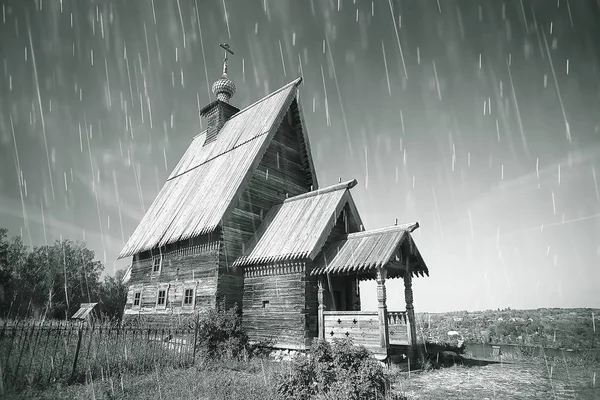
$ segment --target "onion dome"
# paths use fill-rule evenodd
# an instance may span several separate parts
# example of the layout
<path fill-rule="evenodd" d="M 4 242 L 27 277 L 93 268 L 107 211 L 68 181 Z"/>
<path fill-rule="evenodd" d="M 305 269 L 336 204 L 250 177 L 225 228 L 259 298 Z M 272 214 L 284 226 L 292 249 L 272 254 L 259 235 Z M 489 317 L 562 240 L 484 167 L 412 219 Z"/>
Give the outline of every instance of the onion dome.
<path fill-rule="evenodd" d="M 212 84 L 212 91 L 216 96 L 217 100 L 219 100 L 228 103 L 230 98 L 235 94 L 236 90 L 235 84 L 228 77 L 225 71 L 222 76 Z M 224 70 L 226 70 L 226 63 L 224 66 Z"/>
<path fill-rule="evenodd" d="M 219 45 L 224 49 L 223 72 L 221 77 L 213 83 L 212 90 L 217 99 L 223 102 L 228 103 L 230 98 L 235 94 L 236 90 L 235 84 L 228 78 L 227 73 L 227 68 L 228 54 L 235 54 L 230 49 L 230 47 L 227 43 Z"/>

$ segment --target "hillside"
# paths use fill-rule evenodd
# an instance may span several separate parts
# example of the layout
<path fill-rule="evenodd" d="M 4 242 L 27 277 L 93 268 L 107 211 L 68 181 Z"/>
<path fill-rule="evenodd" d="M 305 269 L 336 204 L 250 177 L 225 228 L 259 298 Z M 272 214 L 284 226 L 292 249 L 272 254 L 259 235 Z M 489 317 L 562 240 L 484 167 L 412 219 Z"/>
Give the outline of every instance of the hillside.
<path fill-rule="evenodd" d="M 443 343 L 456 341 L 458 337 L 447 334 L 451 331 L 456 331 L 466 343 L 517 344 L 532 346 L 541 346 L 551 348 L 581 350 L 600 349 L 600 309 L 581 308 L 571 309 L 544 308 L 535 310 L 513 310 L 509 309 L 500 310 L 491 310 L 475 312 L 460 311 L 447 313 L 423 313 L 417 314 L 417 328 L 419 339 Z"/>

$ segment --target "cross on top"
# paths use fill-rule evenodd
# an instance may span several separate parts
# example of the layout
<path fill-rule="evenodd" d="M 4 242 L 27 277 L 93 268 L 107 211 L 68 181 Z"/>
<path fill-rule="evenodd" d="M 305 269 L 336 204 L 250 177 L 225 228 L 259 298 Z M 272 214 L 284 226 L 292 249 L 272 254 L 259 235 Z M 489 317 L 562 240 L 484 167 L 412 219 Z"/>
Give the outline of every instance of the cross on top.
<path fill-rule="evenodd" d="M 219 46 L 224 49 L 223 71 L 223 74 L 226 75 L 227 73 L 227 67 L 228 53 L 232 55 L 235 53 L 231 50 L 230 49 L 230 45 L 227 43 L 220 43 Z"/>

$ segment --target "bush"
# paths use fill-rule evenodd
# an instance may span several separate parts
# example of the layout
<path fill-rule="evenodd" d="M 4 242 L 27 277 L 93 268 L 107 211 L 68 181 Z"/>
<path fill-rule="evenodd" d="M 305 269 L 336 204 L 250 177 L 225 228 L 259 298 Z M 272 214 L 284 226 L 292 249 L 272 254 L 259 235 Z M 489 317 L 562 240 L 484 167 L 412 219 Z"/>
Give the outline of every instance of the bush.
<path fill-rule="evenodd" d="M 214 308 L 207 311 L 199 315 L 197 323 L 197 350 L 200 356 L 210 360 L 214 360 L 224 358 L 238 358 L 246 353 L 248 345 L 248 336 L 242 328 L 241 319 L 237 305 L 228 309 L 223 301 Z"/>
<path fill-rule="evenodd" d="M 330 399 L 369 399 L 377 397 L 383 397 L 388 382 L 381 364 L 372 358 L 370 352 L 363 347 L 354 346 L 348 339 L 331 343 L 324 341 L 315 341 L 307 355 L 300 355 L 293 358 L 289 374 L 279 374 L 277 386 L 277 393 L 285 399 L 308 399 L 318 396 L 325 396 Z"/>

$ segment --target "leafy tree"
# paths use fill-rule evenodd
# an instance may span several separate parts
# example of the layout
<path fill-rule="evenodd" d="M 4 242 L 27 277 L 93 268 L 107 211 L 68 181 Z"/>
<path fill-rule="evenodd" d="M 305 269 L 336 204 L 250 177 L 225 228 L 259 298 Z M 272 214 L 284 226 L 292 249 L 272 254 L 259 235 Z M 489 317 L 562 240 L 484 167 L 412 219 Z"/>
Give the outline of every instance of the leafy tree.
<path fill-rule="evenodd" d="M 22 242 L 21 237 L 14 237 L 10 240 L 7 235 L 8 231 L 4 228 L 0 228 L 0 315 L 4 316 L 10 314 L 13 308 L 18 307 L 19 301 L 22 297 L 22 290 L 24 286 L 21 277 L 27 258 L 27 248 Z"/>
<path fill-rule="evenodd" d="M 67 240 L 57 240 L 53 245 L 38 246 L 30 250 L 23 244 L 19 236 L 9 239 L 7 230 L 0 227 L 0 315 L 7 317 L 29 316 L 55 318 L 68 318 L 76 311 L 82 302 L 89 302 L 97 300 L 101 289 L 100 277 L 103 267 L 99 261 L 95 261 L 94 252 L 86 248 L 84 243 Z"/>
<path fill-rule="evenodd" d="M 115 276 L 106 276 L 102 285 L 99 298 L 99 304 L 102 315 L 112 320 L 121 320 L 127 297 L 127 287 L 123 282 L 123 278 L 125 274 L 126 270 L 120 270 L 116 272 Z"/>

